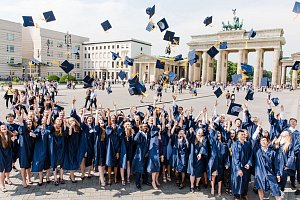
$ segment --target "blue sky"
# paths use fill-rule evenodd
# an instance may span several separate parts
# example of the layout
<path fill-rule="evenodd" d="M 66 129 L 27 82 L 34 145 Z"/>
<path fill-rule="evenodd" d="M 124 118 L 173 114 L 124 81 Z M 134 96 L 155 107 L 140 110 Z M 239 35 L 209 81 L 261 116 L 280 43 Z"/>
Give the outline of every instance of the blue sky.
<path fill-rule="evenodd" d="M 53 0 L 49 1 L 43 0 L 1 0 L 0 13 L 0 18 L 3 19 L 22 23 L 22 15 L 33 15 L 36 20 L 40 18 L 43 12 L 53 10 L 57 20 L 47 24 L 39 20 L 36 21 L 41 27 L 79 35 L 89 37 L 91 41 L 106 41 L 118 39 L 127 39 L 134 38 L 146 41 L 152 43 L 152 55 L 163 55 L 167 42 L 162 40 L 164 34 L 157 29 L 150 33 L 144 30 L 149 20 L 147 15 L 144 10 L 150 6 L 156 5 L 156 13 L 152 19 L 156 22 L 165 17 L 167 20 L 171 30 L 181 37 L 180 46 L 174 49 L 173 55 L 181 53 L 186 56 L 189 47 L 185 44 L 191 40 L 190 35 L 214 33 L 221 31 L 222 27 L 221 22 L 224 21 L 232 20 L 232 9 L 237 8 L 237 14 L 244 22 L 244 29 L 248 30 L 253 29 L 283 28 L 285 32 L 286 44 L 283 48 L 284 56 L 288 56 L 292 53 L 300 51 L 299 47 L 300 25 L 300 16 L 295 19 L 296 14 L 292 12 L 295 0 L 187 0 L 183 1 L 175 0 L 111 0 L 107 1 L 101 0 Z M 113 29 L 106 33 L 101 28 L 100 23 L 107 19 L 111 22 Z M 206 27 L 202 24 L 204 17 L 214 15 L 213 27 Z M 268 52 L 265 56 L 266 69 L 271 69 L 272 61 L 272 54 Z M 233 54 L 229 59 L 237 61 Z M 252 60 L 252 55 L 250 55 L 249 62 Z"/>

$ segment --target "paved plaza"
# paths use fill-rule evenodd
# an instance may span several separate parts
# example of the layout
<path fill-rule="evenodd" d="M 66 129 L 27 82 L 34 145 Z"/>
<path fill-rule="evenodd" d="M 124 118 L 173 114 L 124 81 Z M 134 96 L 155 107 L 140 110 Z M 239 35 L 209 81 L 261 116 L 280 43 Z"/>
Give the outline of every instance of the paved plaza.
<path fill-rule="evenodd" d="M 141 199 L 208 199 L 209 189 L 201 189 L 201 192 L 189 193 L 189 182 L 187 178 L 186 187 L 180 191 L 177 187 L 174 180 L 164 184 L 160 178 L 161 185 L 158 190 L 154 190 L 149 186 L 143 186 L 141 191 L 137 190 L 134 183 L 134 179 L 132 177 L 132 183 L 123 188 L 120 183 L 105 187 L 105 189 L 101 189 L 98 183 L 98 173 L 93 173 L 94 177 L 81 181 L 79 173 L 76 174 L 78 182 L 73 184 L 69 180 L 67 172 L 65 175 L 66 184 L 57 186 L 52 183 L 41 186 L 37 186 L 37 174 L 34 174 L 34 184 L 25 189 L 22 186 L 21 177 L 19 172 L 12 172 L 11 177 L 13 185 L 7 187 L 8 193 L 0 193 L 0 199 L 62 199 L 60 200 L 72 199 Z M 140 103 L 138 97 L 129 95 L 127 89 L 127 85 L 124 89 L 121 85 L 114 85 L 112 94 L 108 95 L 106 91 L 98 91 L 98 104 L 101 103 L 105 107 L 113 108 L 113 101 L 115 101 L 118 108 L 126 108 L 132 106 L 142 106 L 152 104 L 154 91 L 147 91 L 148 97 L 144 99 L 145 103 Z M 182 94 L 178 95 L 178 104 L 187 107 L 193 106 L 195 116 L 205 105 L 209 111 L 209 115 L 211 115 L 216 98 L 211 87 L 203 87 L 198 90 L 198 97 L 192 97 L 186 90 Z M 282 92 L 272 92 L 272 97 L 280 97 L 281 104 L 285 105 L 285 114 L 286 118 L 295 117 L 299 118 L 299 107 L 300 91 L 291 92 L 284 91 Z M 59 105 L 63 105 L 68 116 L 72 99 L 75 96 L 77 100 L 76 105 L 77 108 L 82 107 L 84 103 L 85 90 L 79 87 L 75 90 L 67 90 L 63 84 L 60 88 L 57 98 Z M 252 116 L 257 116 L 262 119 L 264 128 L 269 128 L 267 117 L 267 108 L 266 104 L 267 94 L 256 92 L 254 95 L 255 101 L 248 102 L 248 106 Z M 218 113 L 225 113 L 227 110 L 225 97 L 221 96 L 219 99 Z M 170 107 L 172 101 L 171 92 L 169 89 L 168 92 L 163 94 L 163 102 L 165 102 L 165 108 Z M 9 111 L 5 109 L 5 103 L 3 98 L 0 99 L 1 111 L 1 120 L 2 122 Z M 285 199 L 296 199 L 289 183 L 285 192 Z M 245 102 L 244 98 L 246 93 L 243 91 L 236 94 L 236 102 L 241 103 Z M 252 192 L 253 184 L 253 180 L 250 185 L 250 199 L 258 199 L 258 196 Z M 233 199 L 233 197 L 225 194 L 220 198 L 215 199 Z M 279 112 L 280 107 L 276 107 L 274 112 Z M 142 112 L 146 110 L 146 107 L 141 107 Z M 4 91 L 0 91 L 0 95 L 4 96 Z M 128 113 L 126 109 L 123 112 Z"/>

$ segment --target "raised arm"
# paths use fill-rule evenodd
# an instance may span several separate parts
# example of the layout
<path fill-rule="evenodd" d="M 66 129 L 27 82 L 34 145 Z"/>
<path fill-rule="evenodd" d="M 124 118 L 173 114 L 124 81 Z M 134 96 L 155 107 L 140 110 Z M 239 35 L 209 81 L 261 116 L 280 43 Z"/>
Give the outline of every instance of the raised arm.
<path fill-rule="evenodd" d="M 112 123 L 111 122 L 111 115 L 110 117 L 111 113 L 111 112 L 109 108 L 107 110 L 108 126 L 110 127 Z"/>

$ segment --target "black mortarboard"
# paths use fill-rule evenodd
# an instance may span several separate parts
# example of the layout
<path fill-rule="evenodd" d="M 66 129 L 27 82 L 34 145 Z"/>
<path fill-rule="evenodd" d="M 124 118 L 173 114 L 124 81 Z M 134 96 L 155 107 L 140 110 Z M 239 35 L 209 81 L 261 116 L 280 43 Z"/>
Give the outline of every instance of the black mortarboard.
<path fill-rule="evenodd" d="M 269 85 L 269 81 L 267 77 L 263 77 L 261 80 L 261 86 L 268 87 Z"/>
<path fill-rule="evenodd" d="M 214 58 L 219 52 L 213 45 L 207 52 L 211 58 Z"/>
<path fill-rule="evenodd" d="M 300 2 L 297 2 L 296 0 L 294 7 L 293 8 L 293 12 L 299 14 L 300 14 Z"/>
<path fill-rule="evenodd" d="M 156 68 L 160 69 L 164 69 L 165 65 L 165 61 L 163 60 L 157 60 L 156 63 Z"/>
<path fill-rule="evenodd" d="M 138 76 L 136 75 L 133 77 L 128 79 L 128 83 L 131 85 L 136 85 L 134 84 L 138 83 Z"/>
<path fill-rule="evenodd" d="M 228 48 L 227 43 L 228 42 L 220 42 L 220 44 L 219 48 L 222 49 L 227 49 Z"/>
<path fill-rule="evenodd" d="M 179 45 L 180 39 L 180 37 L 175 37 L 174 35 L 172 42 L 170 42 L 174 45 Z"/>
<path fill-rule="evenodd" d="M 178 61 L 183 60 L 182 55 L 183 54 L 178 54 L 180 55 L 175 56 L 174 61 Z"/>
<path fill-rule="evenodd" d="M 149 19 L 152 18 L 152 17 L 155 13 L 155 4 L 153 7 L 149 7 L 146 9 L 146 13 L 149 15 Z"/>
<path fill-rule="evenodd" d="M 188 61 L 190 65 L 192 65 L 197 62 L 197 61 L 199 58 L 199 56 L 197 55 L 195 50 L 193 50 L 189 52 L 188 55 Z"/>
<path fill-rule="evenodd" d="M 23 20 L 23 26 L 26 27 L 31 26 L 35 26 L 32 16 L 22 16 Z"/>
<path fill-rule="evenodd" d="M 75 47 L 73 49 L 72 47 L 71 53 L 74 54 L 79 55 L 78 49 L 79 48 Z"/>
<path fill-rule="evenodd" d="M 236 84 L 242 79 L 242 74 L 235 74 L 233 75 L 232 76 L 232 81 L 235 85 Z"/>
<path fill-rule="evenodd" d="M 228 110 L 227 114 L 235 116 L 238 116 L 239 114 L 242 110 L 242 105 L 234 103 L 231 103 Z"/>
<path fill-rule="evenodd" d="M 176 77 L 177 76 L 176 73 L 170 71 L 168 74 L 168 77 L 169 81 L 172 81 L 170 82 L 174 81 L 174 80 Z"/>
<path fill-rule="evenodd" d="M 112 27 L 109 21 L 107 20 L 102 23 L 101 22 L 102 29 L 103 27 L 104 31 L 106 31 L 112 28 Z"/>
<path fill-rule="evenodd" d="M 134 59 L 132 58 L 130 58 L 127 56 L 126 55 L 124 63 L 126 66 L 130 65 L 128 66 L 133 66 Z"/>
<path fill-rule="evenodd" d="M 67 72 L 67 74 L 74 69 L 74 64 L 71 63 L 66 60 L 61 64 L 60 68 L 61 67 L 65 72 L 66 74 Z"/>
<path fill-rule="evenodd" d="M 279 98 L 275 97 L 276 98 L 272 98 L 271 101 L 273 102 L 274 106 L 278 106 L 280 103 Z"/>
<path fill-rule="evenodd" d="M 207 26 L 211 24 L 212 22 L 212 18 L 213 18 L 211 15 L 210 17 L 206 17 L 203 23 Z"/>
<path fill-rule="evenodd" d="M 164 18 L 157 23 L 157 24 L 161 32 L 163 32 L 165 30 L 169 28 L 168 24 L 165 18 Z"/>
<path fill-rule="evenodd" d="M 58 112 L 65 110 L 63 109 L 65 108 L 57 104 L 54 104 L 54 110 L 56 110 Z"/>
<path fill-rule="evenodd" d="M 255 37 L 256 35 L 256 31 L 252 30 L 254 29 L 252 28 L 249 33 L 248 36 L 249 41 L 250 39 Z"/>
<path fill-rule="evenodd" d="M 249 89 L 245 98 L 245 100 L 249 101 L 247 100 L 253 100 L 253 98 L 254 92 L 250 89 Z"/>
<path fill-rule="evenodd" d="M 218 99 L 223 93 L 220 87 L 218 87 L 218 89 L 214 91 L 214 93 Z"/>
<path fill-rule="evenodd" d="M 88 75 L 84 77 L 83 81 L 86 83 L 91 85 L 94 80 L 94 78 L 93 78 Z"/>
<path fill-rule="evenodd" d="M 170 31 L 166 31 L 164 36 L 163 40 L 167 41 L 172 42 L 175 34 L 175 32 Z"/>
<path fill-rule="evenodd" d="M 123 80 L 126 78 L 126 73 L 122 70 L 118 73 L 118 75 L 122 81 Z"/>
<path fill-rule="evenodd" d="M 120 58 L 119 53 L 111 52 L 112 54 L 112 60 L 117 60 L 115 59 Z"/>
<path fill-rule="evenodd" d="M 152 23 L 152 19 L 148 24 L 146 28 L 147 31 L 150 32 L 155 28 L 155 26 L 153 22 Z"/>
<path fill-rule="evenodd" d="M 241 63 L 241 68 L 244 73 L 253 73 L 253 70 L 251 65 Z"/>
<path fill-rule="evenodd" d="M 84 83 L 83 89 L 84 88 L 89 88 L 94 87 L 90 84 Z"/>
<path fill-rule="evenodd" d="M 133 77 L 128 79 L 129 84 L 129 88 L 128 90 L 131 96 L 132 95 L 142 95 L 142 93 L 146 92 L 146 88 L 145 85 L 140 83 L 138 79 L 138 76 L 136 75 Z"/>
<path fill-rule="evenodd" d="M 300 61 L 295 61 L 294 66 L 293 64 L 292 70 L 299 70 L 300 68 Z"/>
<path fill-rule="evenodd" d="M 53 11 L 47 11 L 49 12 L 44 12 L 43 15 L 46 22 L 49 22 L 57 20 L 56 19 L 54 15 Z"/>

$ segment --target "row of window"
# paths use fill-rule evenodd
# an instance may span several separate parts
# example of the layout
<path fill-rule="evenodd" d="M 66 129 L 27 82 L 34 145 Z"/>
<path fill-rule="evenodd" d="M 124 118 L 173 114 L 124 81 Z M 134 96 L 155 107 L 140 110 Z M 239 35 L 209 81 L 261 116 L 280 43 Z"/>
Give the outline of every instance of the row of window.
<path fill-rule="evenodd" d="M 90 59 L 91 57 L 91 59 L 106 58 L 111 58 L 111 52 L 104 52 L 103 54 L 101 53 L 97 54 L 99 53 L 90 53 L 92 54 L 88 53 L 85 53 L 84 56 L 85 59 Z M 125 56 L 127 56 L 127 53 L 125 53 Z M 120 52 L 115 52 L 118 53 Z"/>
<path fill-rule="evenodd" d="M 119 78 L 118 76 L 119 72 L 96 72 L 98 71 L 94 72 L 94 76 L 97 80 L 98 78 L 103 79 L 112 79 L 112 80 L 116 78 L 116 79 L 120 79 Z M 84 71 L 84 76 L 91 75 L 91 71 Z M 126 72 L 126 77 L 128 77 L 128 72 Z"/>
<path fill-rule="evenodd" d="M 104 61 L 103 62 L 101 61 L 94 61 L 96 62 L 92 61 L 93 62 L 87 61 L 89 62 L 85 61 L 84 62 L 84 68 L 100 68 L 102 67 L 107 68 L 111 67 L 112 68 L 116 68 L 114 67 L 119 68 L 119 67 L 123 68 L 124 67 L 124 65 L 123 61 L 111 61 L 113 62 L 107 61 L 108 62 Z M 129 66 L 125 66 L 127 69 L 128 67 Z"/>
<path fill-rule="evenodd" d="M 107 47 L 108 51 L 111 47 L 111 49 L 115 49 L 115 45 L 110 46 L 110 45 L 106 46 L 99 46 L 85 47 L 85 50 L 99 50 L 97 49 L 101 50 L 104 49 L 104 51 Z M 120 45 L 116 45 L 116 49 L 123 48 L 121 49 L 128 48 L 129 48 L 129 44 L 124 44 Z"/>
<path fill-rule="evenodd" d="M 67 45 L 63 42 L 59 41 L 56 42 L 56 47 L 59 48 L 63 48 L 66 47 L 64 48 L 68 47 L 64 45 Z M 55 46 L 54 45 L 54 41 L 50 39 L 47 39 L 46 42 L 46 46 L 51 47 Z M 80 45 L 74 45 L 74 48 L 78 48 L 76 49 L 80 50 Z M 70 43 L 68 46 L 69 49 L 72 49 L 72 45 Z"/>
<path fill-rule="evenodd" d="M 80 54 L 76 55 L 77 54 L 67 54 L 67 59 L 69 59 L 73 58 L 79 60 L 80 58 Z M 49 57 L 53 57 L 54 55 L 53 50 L 47 50 L 47 56 Z M 57 56 L 58 58 L 62 58 L 66 55 L 62 52 L 58 52 Z"/>

